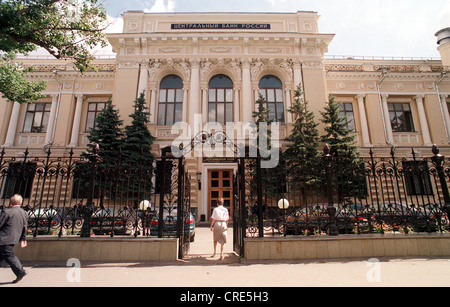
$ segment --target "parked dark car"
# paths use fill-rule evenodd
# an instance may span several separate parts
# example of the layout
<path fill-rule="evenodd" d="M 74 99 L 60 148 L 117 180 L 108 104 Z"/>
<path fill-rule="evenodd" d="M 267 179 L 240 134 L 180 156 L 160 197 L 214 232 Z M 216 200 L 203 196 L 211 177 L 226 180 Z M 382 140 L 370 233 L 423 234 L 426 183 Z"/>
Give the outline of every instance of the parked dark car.
<path fill-rule="evenodd" d="M 178 211 L 176 206 L 171 207 L 164 207 L 163 216 L 163 236 L 172 237 L 176 236 L 177 232 L 177 221 Z M 150 231 L 152 236 L 157 236 L 159 231 L 159 210 L 158 208 L 153 212 L 153 216 L 151 222 L 151 226 Z M 195 220 L 191 211 L 190 214 L 189 225 L 184 226 L 189 226 L 190 242 L 194 242 L 195 238 Z"/>

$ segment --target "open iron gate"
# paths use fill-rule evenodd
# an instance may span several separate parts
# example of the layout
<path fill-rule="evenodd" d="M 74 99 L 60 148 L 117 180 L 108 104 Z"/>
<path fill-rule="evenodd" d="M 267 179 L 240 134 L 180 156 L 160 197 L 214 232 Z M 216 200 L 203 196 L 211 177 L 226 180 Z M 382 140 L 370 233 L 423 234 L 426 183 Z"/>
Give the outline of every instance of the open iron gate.
<path fill-rule="evenodd" d="M 260 237 L 264 236 L 262 201 L 262 185 L 261 162 L 261 158 L 241 157 L 237 159 L 238 169 L 234 177 L 234 187 L 233 191 L 234 195 L 233 208 L 233 239 L 234 250 L 239 256 L 244 256 L 244 237 Z M 249 205 L 254 203 L 254 206 Z"/>
<path fill-rule="evenodd" d="M 164 155 L 161 159 L 159 169 L 157 173 L 160 177 L 158 181 L 161 185 L 156 187 L 160 193 L 159 204 L 158 220 L 163 222 L 158 223 L 158 237 L 164 237 L 165 229 L 169 224 L 176 224 L 176 236 L 179 240 L 179 248 L 178 257 L 181 259 L 188 254 L 190 248 L 191 232 L 191 223 L 194 223 L 190 216 L 190 176 L 186 169 L 184 157 L 177 158 L 171 155 Z M 170 220 L 166 217 L 164 212 L 171 208 L 176 208 L 177 212 L 176 221 Z"/>

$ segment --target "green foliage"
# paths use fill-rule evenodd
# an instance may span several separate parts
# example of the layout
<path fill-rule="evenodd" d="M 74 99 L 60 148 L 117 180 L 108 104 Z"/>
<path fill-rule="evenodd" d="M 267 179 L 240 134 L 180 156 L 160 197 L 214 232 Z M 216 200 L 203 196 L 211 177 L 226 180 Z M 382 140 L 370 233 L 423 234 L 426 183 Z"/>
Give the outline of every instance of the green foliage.
<path fill-rule="evenodd" d="M 44 80 L 31 82 L 25 79 L 26 74 L 33 71 L 32 67 L 25 68 L 19 63 L 11 61 L 15 56 L 15 52 L 10 52 L 0 57 L 0 91 L 3 95 L 2 96 L 10 101 L 14 101 L 20 103 L 26 103 L 37 100 L 46 96 L 39 93 L 46 88 L 47 84 Z"/>
<path fill-rule="evenodd" d="M 252 112 L 252 116 L 255 120 L 257 136 L 257 141 L 261 142 L 261 140 L 267 140 L 267 144 L 266 148 L 260 148 L 262 150 L 271 150 L 271 135 L 270 124 L 274 122 L 274 119 L 269 119 L 269 115 L 270 111 L 269 109 L 265 107 L 267 103 L 263 96 L 259 93 L 259 98 L 255 103 L 257 106 L 256 111 Z M 267 128 L 268 129 L 260 129 L 261 123 L 265 123 Z M 257 144 L 252 144 L 256 146 Z"/>
<path fill-rule="evenodd" d="M 259 128 L 259 123 L 264 122 L 266 122 L 268 126 L 269 125 L 274 121 L 270 119 L 269 120 L 269 116 L 270 110 L 264 106 L 268 103 L 267 102 L 261 94 L 259 94 L 259 98 L 256 101 L 257 106 L 256 111 L 253 112 L 252 117 L 256 119 L 255 123 Z"/>
<path fill-rule="evenodd" d="M 97 171 L 103 178 L 114 178 L 111 174 L 117 171 L 119 167 L 123 134 L 121 130 L 122 120 L 120 120 L 119 114 L 110 100 L 109 100 L 105 107 L 101 112 L 97 114 L 95 128 L 89 131 L 88 139 L 90 142 L 86 152 L 81 155 L 88 159 L 93 154 L 95 144 L 99 144 L 99 150 L 98 154 L 100 158 L 100 162 L 97 167 Z M 75 173 L 74 187 L 78 190 L 79 196 L 86 197 L 89 190 L 90 176 L 93 166 L 89 163 L 78 164 Z M 96 182 L 95 196 L 103 199 L 104 195 L 113 199 L 116 197 L 116 189 L 112 188 L 111 181 L 103 180 Z M 97 195 L 100 190 L 101 195 Z"/>
<path fill-rule="evenodd" d="M 318 124 L 315 122 L 314 113 L 309 110 L 309 104 L 304 98 L 301 86 L 300 84 L 295 93 L 292 105 L 288 112 L 292 114 L 295 121 L 293 129 L 290 135 L 284 140 L 287 141 L 286 150 L 283 155 L 289 165 L 293 175 L 294 182 L 313 183 L 314 181 L 313 171 L 319 162 L 319 155 L 317 149 L 319 138 L 319 133 L 317 128 Z"/>
<path fill-rule="evenodd" d="M 330 151 L 332 155 L 343 157 L 342 156 L 357 158 L 359 156 L 359 152 L 355 143 L 355 136 L 351 134 L 352 130 L 347 127 L 349 122 L 346 117 L 341 117 L 341 104 L 337 103 L 332 95 L 330 95 L 328 104 L 325 108 L 325 112 L 320 112 L 322 116 L 321 120 L 325 125 L 325 130 L 326 134 L 321 138 L 322 142 L 330 145 Z"/>
<path fill-rule="evenodd" d="M 263 96 L 259 94 L 259 99 L 255 102 L 257 106 L 255 111 L 253 112 L 252 117 L 254 118 L 257 129 L 258 142 L 258 149 L 261 150 L 261 156 L 266 156 L 266 151 L 273 151 L 271 143 L 271 132 L 270 125 L 275 121 L 269 118 L 270 109 L 266 108 L 267 103 Z M 260 168 L 262 187 L 266 196 L 276 197 L 283 190 L 283 186 L 286 182 L 284 168 L 285 167 L 284 163 L 278 163 L 275 168 Z M 257 176 L 256 171 L 256 161 L 252 160 L 254 170 L 252 174 L 253 178 L 251 183 L 252 187 L 252 195 L 253 199 L 256 195 Z M 268 144 L 264 147 L 260 142 L 266 138 Z M 261 129 L 261 122 L 266 125 L 267 129 Z M 256 202 L 255 198 L 253 201 Z"/>
<path fill-rule="evenodd" d="M 89 141 L 87 153 L 89 154 L 93 152 L 93 144 L 98 144 L 100 149 L 99 154 L 103 161 L 103 165 L 108 165 L 112 167 L 116 166 L 120 157 L 120 153 L 123 142 L 122 140 L 123 134 L 120 127 L 122 126 L 123 122 L 120 118 L 119 114 L 112 102 L 109 100 L 104 109 L 97 116 L 95 120 L 96 121 L 96 125 L 95 129 L 90 129 L 88 137 Z"/>
<path fill-rule="evenodd" d="M 122 149 L 124 157 L 128 163 L 132 165 L 140 162 L 145 163 L 150 163 L 154 158 L 151 152 L 151 149 L 154 139 L 147 126 L 150 113 L 146 111 L 148 109 L 145 105 L 145 94 L 141 93 L 139 97 L 135 101 L 135 106 L 134 104 L 135 112 L 129 116 L 133 119 L 131 125 L 125 126 L 125 137 Z"/>
<path fill-rule="evenodd" d="M 146 111 L 145 100 L 145 95 L 143 91 L 135 101 L 135 111 L 130 116 L 132 119 L 131 125 L 125 126 L 125 135 L 122 147 L 122 161 L 123 169 L 127 171 L 127 181 L 126 186 L 122 192 L 127 194 L 127 198 L 137 201 L 144 199 L 148 199 L 152 186 L 151 180 L 152 176 L 154 157 L 151 150 L 154 139 L 147 126 L 150 113 Z"/>
<path fill-rule="evenodd" d="M 334 97 L 330 95 L 328 104 L 325 108 L 325 112 L 321 112 L 322 116 L 321 120 L 325 125 L 325 130 L 326 134 L 321 138 L 322 142 L 330 145 L 330 154 L 336 158 L 334 160 L 336 173 L 333 182 L 336 186 L 338 194 L 339 202 L 347 201 L 352 202 L 352 197 L 361 198 L 365 197 L 366 193 L 366 184 L 364 168 L 364 163 L 359 160 L 360 153 L 355 142 L 355 136 L 351 135 L 351 130 L 347 126 L 349 122 L 346 117 L 342 117 L 340 111 L 340 104 L 336 102 Z"/>
<path fill-rule="evenodd" d="M 3 54 L 0 64 L 0 92 L 9 100 L 24 103 L 41 97 L 38 93 L 45 88 L 45 82 L 29 82 L 24 79 L 26 73 L 31 72 L 30 68 L 23 69 L 19 63 L 11 63 L 17 52 L 26 54 L 40 47 L 46 50 L 57 59 L 73 59 L 77 68 L 83 73 L 93 67 L 92 62 L 94 58 L 90 51 L 94 47 L 99 45 L 104 47 L 108 44 L 103 31 L 106 27 L 106 13 L 103 7 L 97 4 L 97 0 L 9 0 L 0 2 L 0 50 Z"/>

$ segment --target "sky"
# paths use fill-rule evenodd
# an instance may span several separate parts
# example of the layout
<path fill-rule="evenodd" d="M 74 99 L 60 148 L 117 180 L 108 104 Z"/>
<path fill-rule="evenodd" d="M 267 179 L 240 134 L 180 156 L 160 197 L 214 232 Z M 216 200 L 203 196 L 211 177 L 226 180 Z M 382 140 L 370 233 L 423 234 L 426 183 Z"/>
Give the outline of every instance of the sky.
<path fill-rule="evenodd" d="M 103 4 L 112 22 L 109 32 L 122 32 L 121 14 L 129 10 L 141 10 L 147 12 L 282 12 L 315 11 L 321 16 L 319 20 L 319 33 L 331 33 L 336 35 L 329 47 L 327 55 L 377 56 L 394 57 L 412 57 L 439 58 L 435 34 L 439 30 L 450 26 L 450 0 L 432 0 L 428 1 L 418 0 L 220 0 L 103 0 Z"/>

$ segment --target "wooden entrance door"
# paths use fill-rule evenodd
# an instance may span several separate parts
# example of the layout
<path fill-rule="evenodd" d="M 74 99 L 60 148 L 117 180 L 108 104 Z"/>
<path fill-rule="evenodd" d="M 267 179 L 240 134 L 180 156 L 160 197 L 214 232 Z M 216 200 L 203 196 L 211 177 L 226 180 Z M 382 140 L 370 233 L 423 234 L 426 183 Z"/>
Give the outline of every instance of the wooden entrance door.
<path fill-rule="evenodd" d="M 228 209 L 230 218 L 230 220 L 232 216 L 233 192 L 233 185 L 232 181 L 233 175 L 233 169 L 229 169 L 225 170 L 208 170 L 208 211 L 209 215 L 208 218 L 211 217 L 213 210 L 217 205 L 217 201 L 221 196 L 224 200 L 224 207 Z"/>

